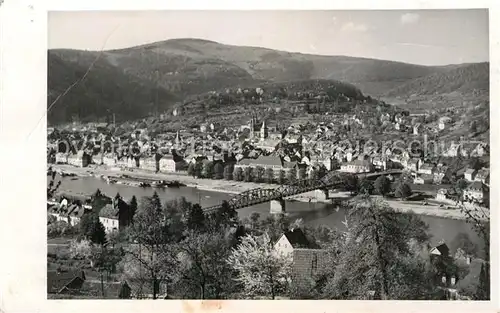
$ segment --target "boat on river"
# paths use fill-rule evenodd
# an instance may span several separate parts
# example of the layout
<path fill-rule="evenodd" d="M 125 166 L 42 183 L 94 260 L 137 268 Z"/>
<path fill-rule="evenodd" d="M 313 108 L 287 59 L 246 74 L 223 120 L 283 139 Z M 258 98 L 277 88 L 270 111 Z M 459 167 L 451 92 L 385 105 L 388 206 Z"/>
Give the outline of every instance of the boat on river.
<path fill-rule="evenodd" d="M 171 181 L 166 183 L 166 186 L 170 188 L 178 188 L 182 186 L 186 186 L 186 185 L 178 181 Z"/>
<path fill-rule="evenodd" d="M 156 188 L 164 188 L 167 184 L 167 182 L 163 180 L 159 181 L 156 181 L 151 183 L 151 187 Z"/>

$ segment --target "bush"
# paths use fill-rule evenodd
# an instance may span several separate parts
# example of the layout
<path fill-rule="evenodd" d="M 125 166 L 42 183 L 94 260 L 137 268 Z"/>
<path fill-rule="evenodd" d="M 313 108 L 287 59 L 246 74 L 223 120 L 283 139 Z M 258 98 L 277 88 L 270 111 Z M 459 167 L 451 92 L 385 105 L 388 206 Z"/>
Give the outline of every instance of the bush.
<path fill-rule="evenodd" d="M 67 222 L 61 221 L 57 221 L 47 226 L 47 234 L 48 238 L 52 238 L 64 236 L 71 236 L 76 234 L 77 233 L 74 227 L 73 227 L 69 224 Z"/>

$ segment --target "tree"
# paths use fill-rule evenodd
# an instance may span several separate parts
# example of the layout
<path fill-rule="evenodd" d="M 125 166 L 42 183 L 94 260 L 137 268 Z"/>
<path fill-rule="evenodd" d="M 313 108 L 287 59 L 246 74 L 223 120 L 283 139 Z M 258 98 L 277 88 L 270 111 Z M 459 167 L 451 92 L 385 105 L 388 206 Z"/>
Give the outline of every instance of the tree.
<path fill-rule="evenodd" d="M 357 176 L 355 175 L 348 175 L 350 174 L 343 176 L 343 180 L 345 188 L 348 191 L 352 194 L 356 193 L 358 191 L 359 181 Z"/>
<path fill-rule="evenodd" d="M 218 299 L 226 297 L 235 291 L 231 283 L 231 270 L 226 261 L 230 250 L 229 243 L 222 232 L 214 232 L 204 233 L 190 232 L 186 237 L 178 246 L 180 252 L 179 257 L 178 276 L 176 286 L 182 290 L 184 296 L 202 299 Z"/>
<path fill-rule="evenodd" d="M 481 206 L 474 209 L 463 206 L 460 206 L 460 210 L 466 217 L 466 222 L 472 225 L 473 229 L 484 242 L 484 260 L 485 258 L 484 267 L 484 273 L 480 275 L 480 283 L 476 297 L 477 300 L 490 300 L 490 214 L 489 209 L 481 207 Z"/>
<path fill-rule="evenodd" d="M 254 182 L 260 183 L 264 181 L 265 169 L 261 166 L 257 166 L 254 171 L 255 175 L 254 176 Z"/>
<path fill-rule="evenodd" d="M 469 129 L 469 131 L 471 134 L 475 134 L 477 131 L 477 124 L 475 120 L 474 120 L 472 121 L 471 121 Z"/>
<path fill-rule="evenodd" d="M 359 196 L 349 205 L 347 218 L 349 227 L 344 247 L 333 270 L 335 275 L 329 279 L 325 292 L 326 298 L 341 299 L 365 299 L 371 294 L 376 299 L 430 299 L 435 288 L 432 284 L 432 274 L 426 256 L 421 254 L 429 237 L 427 233 L 427 225 L 416 216 L 411 214 L 403 214 L 394 212 L 385 202 L 376 200 L 367 196 Z"/>
<path fill-rule="evenodd" d="M 466 233 L 462 232 L 458 233 L 450 244 L 450 248 L 453 250 L 461 249 L 467 255 L 472 256 L 476 256 L 477 251 L 477 247 L 471 240 L 468 234 Z"/>
<path fill-rule="evenodd" d="M 122 256 L 120 252 L 114 249 L 111 249 L 106 246 L 102 245 L 100 246 L 92 246 L 91 249 L 90 260 L 91 258 L 92 267 L 97 270 L 100 274 L 101 290 L 101 294 L 103 298 L 105 297 L 104 278 L 104 273 L 107 273 L 109 280 L 109 274 L 116 271 L 116 266 L 120 261 Z"/>
<path fill-rule="evenodd" d="M 323 178 L 327 173 L 327 168 L 323 165 L 325 164 L 320 164 L 320 166 L 318 168 L 318 173 L 319 179 Z"/>
<path fill-rule="evenodd" d="M 203 163 L 202 173 L 202 177 L 211 179 L 213 177 L 214 173 L 214 163 L 208 161 Z"/>
<path fill-rule="evenodd" d="M 299 180 L 303 180 L 306 179 L 307 175 L 307 171 L 305 167 L 300 167 L 298 171 L 298 178 Z"/>
<path fill-rule="evenodd" d="M 250 297 L 261 296 L 270 296 L 273 300 L 278 295 L 286 292 L 290 283 L 291 259 L 288 255 L 281 254 L 274 249 L 273 243 L 267 233 L 261 236 L 246 235 L 241 241 L 237 248 L 232 250 L 227 262 L 237 273 L 235 279 L 243 285 L 245 295 Z"/>
<path fill-rule="evenodd" d="M 264 181 L 269 184 L 270 184 L 274 183 L 274 172 L 272 168 L 266 168 L 264 177 Z"/>
<path fill-rule="evenodd" d="M 246 167 L 244 170 L 243 176 L 244 178 L 243 180 L 246 182 L 251 182 L 253 177 L 253 169 L 250 167 Z"/>
<path fill-rule="evenodd" d="M 278 184 L 282 185 L 286 183 L 286 174 L 284 170 L 280 170 L 279 173 L 278 178 L 277 180 Z"/>
<path fill-rule="evenodd" d="M 82 216 L 79 226 L 80 233 L 85 239 L 89 240 L 93 243 L 102 245 L 106 243 L 106 235 L 105 228 L 99 220 L 98 215 L 94 213 L 90 213 Z"/>
<path fill-rule="evenodd" d="M 481 265 L 481 269 L 479 277 L 479 285 L 476 293 L 475 298 L 479 300 L 489 300 L 490 298 L 490 283 L 489 272 L 487 268 L 487 264 L 483 263 Z"/>
<path fill-rule="evenodd" d="M 196 167 L 194 163 L 189 163 L 187 170 L 188 175 L 194 177 L 192 178 L 196 177 L 196 171 L 195 167 Z"/>
<path fill-rule="evenodd" d="M 233 178 L 233 166 L 229 164 L 228 164 L 224 166 L 224 171 L 223 175 L 225 180 L 232 180 Z"/>
<path fill-rule="evenodd" d="M 194 204 L 193 203 L 187 211 L 187 213 L 185 219 L 185 225 L 187 229 L 194 231 L 203 231 L 205 228 L 205 215 L 200 205 L 198 204 Z"/>
<path fill-rule="evenodd" d="M 203 163 L 197 161 L 194 165 L 194 176 L 198 178 L 202 177 L 203 173 Z"/>
<path fill-rule="evenodd" d="M 214 178 L 217 179 L 222 179 L 224 176 L 224 167 L 221 162 L 217 162 L 214 167 Z"/>
<path fill-rule="evenodd" d="M 396 197 L 398 197 L 403 199 L 407 199 L 412 193 L 411 187 L 406 183 L 399 183 L 396 189 L 396 193 L 395 191 Z"/>
<path fill-rule="evenodd" d="M 384 197 L 391 191 L 391 183 L 387 177 L 383 175 L 380 175 L 375 181 L 374 185 L 376 192 Z"/>
<path fill-rule="evenodd" d="M 319 176 L 319 172 L 317 168 L 313 168 L 310 172 L 309 175 L 309 179 L 313 181 L 318 181 L 320 179 Z"/>
<path fill-rule="evenodd" d="M 62 181 L 60 179 L 57 183 L 56 180 L 56 174 L 58 174 L 54 171 L 52 171 L 51 174 L 51 179 L 48 184 L 47 187 L 47 199 L 53 199 L 56 194 L 60 186 Z"/>
<path fill-rule="evenodd" d="M 159 291 L 160 284 L 165 281 L 171 278 L 169 269 L 176 265 L 176 260 L 173 255 L 172 242 L 174 237 L 170 236 L 171 230 L 171 221 L 167 216 L 163 210 L 158 195 L 156 193 L 151 197 L 146 197 L 142 198 L 137 213 L 134 217 L 134 222 L 130 230 L 130 238 L 135 244 L 131 245 L 127 251 L 127 256 L 124 261 L 124 267 L 128 270 L 124 271 L 127 281 L 132 281 L 142 286 L 148 284 L 150 285 L 154 299 L 156 299 Z"/>
<path fill-rule="evenodd" d="M 129 207 L 131 214 L 132 221 L 130 222 L 133 222 L 133 216 L 136 214 L 138 207 L 137 199 L 135 195 L 133 195 L 129 203 Z"/>
<path fill-rule="evenodd" d="M 482 161 L 477 157 L 471 157 L 468 164 L 469 168 L 476 170 L 478 170 L 482 168 L 483 166 Z"/>
<path fill-rule="evenodd" d="M 223 201 L 217 211 L 216 211 L 210 215 L 210 228 L 215 230 L 227 227 L 235 226 L 237 219 L 237 213 L 234 208 L 231 207 L 227 201 Z"/>
<path fill-rule="evenodd" d="M 234 171 L 233 172 L 233 179 L 236 181 L 243 181 L 243 170 L 239 167 L 235 167 Z"/>
<path fill-rule="evenodd" d="M 260 214 L 257 212 L 252 212 L 250 215 L 249 219 L 250 219 L 252 229 L 256 229 L 258 226 L 258 225 L 260 218 Z"/>
<path fill-rule="evenodd" d="M 374 190 L 375 189 L 372 181 L 368 179 L 364 179 L 360 182 L 359 186 L 359 189 L 361 193 L 370 195 L 373 194 Z"/>
<path fill-rule="evenodd" d="M 292 184 L 296 182 L 297 180 L 297 170 L 294 166 L 293 168 L 290 168 L 289 172 L 288 170 L 287 180 L 288 184 Z"/>
<path fill-rule="evenodd" d="M 462 194 L 464 190 L 468 187 L 468 182 L 464 179 L 460 179 L 456 182 L 456 186 L 455 184 L 458 193 L 461 194 Z"/>
<path fill-rule="evenodd" d="M 70 254 L 71 258 L 78 259 L 85 259 L 83 260 L 89 259 L 92 253 L 91 249 L 92 245 L 92 243 L 88 240 L 72 240 L 70 244 Z"/>

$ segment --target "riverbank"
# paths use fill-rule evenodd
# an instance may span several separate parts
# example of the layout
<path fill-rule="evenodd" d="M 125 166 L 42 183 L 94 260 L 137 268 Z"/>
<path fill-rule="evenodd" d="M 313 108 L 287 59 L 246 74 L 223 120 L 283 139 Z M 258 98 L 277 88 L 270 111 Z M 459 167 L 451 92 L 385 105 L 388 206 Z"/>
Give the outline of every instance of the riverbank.
<path fill-rule="evenodd" d="M 73 174 L 80 177 L 94 177 L 99 178 L 103 176 L 118 180 L 118 183 L 134 186 L 138 186 L 138 182 L 143 181 L 157 181 L 161 180 L 172 181 L 177 181 L 189 187 L 205 191 L 228 193 L 229 194 L 239 194 L 247 190 L 259 188 L 268 188 L 273 189 L 280 186 L 276 184 L 270 184 L 247 182 L 242 182 L 223 180 L 217 180 L 197 178 L 192 177 L 185 174 L 173 173 L 154 173 L 135 169 L 131 171 L 93 165 L 89 167 L 82 168 L 69 165 L 56 164 L 58 165 L 52 165 L 53 170 L 69 174 Z M 291 200 L 307 202 L 320 202 L 329 203 L 330 201 L 318 198 L 314 191 L 298 195 L 288 198 Z M 347 197 L 346 193 L 340 193 L 335 197 Z"/>
<path fill-rule="evenodd" d="M 177 173 L 154 173 L 141 170 L 124 170 L 93 165 L 89 167 L 83 168 L 76 167 L 69 165 L 52 165 L 52 168 L 57 171 L 75 175 L 81 177 L 95 177 L 99 178 L 105 176 L 116 179 L 122 184 L 133 186 L 137 186 L 139 181 L 147 181 L 156 180 L 178 181 L 189 187 L 205 191 L 216 192 L 230 194 L 238 194 L 250 189 L 261 188 L 276 188 L 280 185 L 272 184 L 260 184 L 248 182 L 241 182 L 222 180 L 200 179 L 183 174 Z M 465 219 L 464 215 L 458 208 L 454 209 L 444 209 L 435 204 L 423 205 L 418 202 L 401 201 L 390 199 L 384 200 L 395 210 L 399 212 L 412 212 L 419 215 L 433 216 L 443 218 L 461 220 Z M 314 191 L 290 197 L 288 200 L 304 202 L 311 202 L 330 203 L 332 200 L 326 200 L 319 195 Z M 350 196 L 348 192 L 339 192 L 334 194 L 330 194 L 331 197 L 348 199 Z"/>

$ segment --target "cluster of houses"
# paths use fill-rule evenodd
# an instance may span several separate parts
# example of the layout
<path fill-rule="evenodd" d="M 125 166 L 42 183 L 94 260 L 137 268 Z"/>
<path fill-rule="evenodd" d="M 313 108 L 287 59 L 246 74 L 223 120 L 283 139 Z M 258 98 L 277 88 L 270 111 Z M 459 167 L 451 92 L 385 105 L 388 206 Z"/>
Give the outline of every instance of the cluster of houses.
<path fill-rule="evenodd" d="M 94 212 L 95 208 L 90 205 L 88 199 L 78 199 L 74 197 L 69 197 L 61 196 L 59 200 L 57 201 L 53 199 L 47 201 L 47 211 L 49 215 L 54 217 L 58 221 L 62 221 L 67 223 L 72 226 L 78 225 L 84 215 Z M 133 215 L 134 213 L 129 205 L 121 197 L 115 197 L 107 204 L 100 208 L 98 213 L 100 222 L 104 226 L 106 233 L 108 233 L 122 229 L 128 226 L 132 223 Z"/>
<path fill-rule="evenodd" d="M 291 283 L 300 290 L 309 290 L 311 283 L 318 280 L 331 266 L 331 252 L 323 248 L 308 238 L 300 228 L 293 228 L 284 232 L 274 244 L 275 252 L 290 259 L 292 267 L 291 274 Z M 429 249 L 430 260 L 438 270 L 434 278 L 437 286 L 442 291 L 445 298 L 449 300 L 458 300 L 467 298 L 460 295 L 458 291 L 464 277 L 460 277 L 459 271 L 450 271 L 449 262 L 457 261 L 469 265 L 474 261 L 472 256 L 463 254 L 459 256 L 452 257 L 448 247 L 445 243 L 441 243 Z M 49 270 L 47 278 L 47 290 L 49 294 L 66 295 L 80 295 L 91 290 L 100 290 L 103 286 L 92 287 L 86 280 L 84 270 L 62 272 L 58 270 Z M 134 292 L 127 282 L 105 282 L 106 297 L 128 299 L 133 297 Z M 109 221 L 115 222 L 114 215 L 111 209 L 110 214 L 113 218 Z M 105 228 L 114 228 L 115 224 L 108 224 Z M 98 291 L 95 296 L 103 296 Z M 374 295 L 369 293 L 367 299 Z"/>
<path fill-rule="evenodd" d="M 299 124 L 295 123 L 280 131 L 275 127 L 270 127 L 265 120 L 258 121 L 256 117 L 252 117 L 248 124 L 240 126 L 235 133 L 215 123 L 201 125 L 200 133 L 188 135 L 182 131 L 164 140 L 150 138 L 146 130 L 133 131 L 126 144 L 117 151 L 93 153 L 86 150 L 71 153 L 57 151 L 51 161 L 83 167 L 93 164 L 102 165 L 113 168 L 137 169 L 155 172 L 174 172 L 185 171 L 190 163 L 205 162 L 219 162 L 234 165 L 234 168 L 257 168 L 272 169 L 275 179 L 282 172 L 288 173 L 293 168 L 305 168 L 308 175 L 322 166 L 328 171 L 333 170 L 350 173 L 365 173 L 395 169 L 400 169 L 412 172 L 414 184 L 446 184 L 455 173 L 451 173 L 449 166 L 439 163 L 432 163 L 422 156 L 415 157 L 395 145 L 391 147 L 367 147 L 362 150 L 341 144 L 345 134 L 340 130 L 351 123 L 363 124 L 362 120 L 355 116 L 348 116 L 347 120 L 339 116 L 338 123 Z M 476 156 L 481 157 L 489 154 L 489 145 L 480 143 L 470 146 L 460 143 L 452 143 L 441 150 L 441 156 L 451 158 Z M 484 186 L 489 184 L 488 168 L 473 172 L 466 171 L 465 178 L 469 181 L 481 181 Z M 397 114 L 393 116 L 384 112 L 379 118 L 401 124 L 405 123 L 411 118 L 406 114 Z M 470 191 L 466 193 L 466 197 L 472 199 L 480 199 L 479 192 L 486 188 L 471 184 Z M 94 148 L 104 146 L 103 140 L 112 141 L 116 139 L 102 134 L 92 138 Z M 447 125 L 452 122 L 450 118 L 440 118 L 439 124 Z M 244 135 L 243 139 L 238 137 Z"/>

